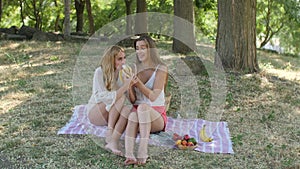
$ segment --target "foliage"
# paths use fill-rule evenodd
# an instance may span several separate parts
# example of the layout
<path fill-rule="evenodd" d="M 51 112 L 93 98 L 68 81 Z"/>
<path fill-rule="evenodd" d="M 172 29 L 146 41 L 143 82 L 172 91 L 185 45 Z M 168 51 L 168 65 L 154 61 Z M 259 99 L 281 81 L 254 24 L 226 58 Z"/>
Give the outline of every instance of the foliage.
<path fill-rule="evenodd" d="M 157 12 L 171 14 L 174 12 L 173 7 L 174 3 L 173 5 L 173 0 L 151 0 L 153 1 L 148 1 L 147 4 L 147 11 L 150 12 Z"/>
<path fill-rule="evenodd" d="M 17 4 L 11 4 L 6 2 L 12 2 L 10 1 L 4 1 L 3 5 L 2 18 L 1 17 L 0 27 L 7 28 L 12 27 L 10 26 L 15 26 L 20 27 L 21 25 L 19 10 L 20 10 Z"/>
<path fill-rule="evenodd" d="M 283 42 L 281 45 L 285 48 L 286 52 L 286 53 L 297 54 L 300 56 L 300 10 L 300 2 L 298 1 L 283 1 L 285 5 L 286 14 L 288 17 L 288 21 L 285 28 L 284 29 L 279 35 L 281 42 Z"/>
<path fill-rule="evenodd" d="M 217 1 L 215 0 L 197 0 L 196 3 L 196 7 L 194 8 L 195 12 L 195 25 L 201 32 L 202 33 L 198 32 L 200 36 L 203 35 L 209 39 L 211 41 L 209 42 L 214 42 L 216 38 L 217 26 L 217 16 L 218 18 L 217 9 Z M 203 39 L 203 37 L 197 37 L 197 39 Z"/>
<path fill-rule="evenodd" d="M 94 15 L 95 25 L 95 29 L 97 30 L 99 29 L 106 24 L 121 17 L 124 17 L 126 13 L 124 0 L 117 0 L 109 1 L 103 0 L 99 0 L 97 1 L 91 1 Z M 85 20 L 84 29 L 87 30 L 88 30 L 88 20 Z M 87 18 L 87 13 L 85 10 L 85 18 Z"/>
<path fill-rule="evenodd" d="M 214 9 L 216 7 L 217 1 L 215 0 L 195 0 L 195 6 L 198 8 L 200 8 L 204 10 L 205 11 Z"/>
<path fill-rule="evenodd" d="M 275 0 L 269 0 L 265 1 L 263 0 L 259 0 L 257 3 L 257 29 L 256 27 L 258 39 L 261 41 L 260 47 L 262 47 L 277 33 L 281 30 L 287 20 L 286 15 L 284 15 L 284 9 L 283 4 L 277 2 L 279 1 Z"/>
<path fill-rule="evenodd" d="M 299 36 L 300 32 L 299 30 L 300 20 L 300 12 L 299 14 L 300 8 L 300 2 L 292 0 L 266 0 L 268 1 L 261 0 L 257 0 L 257 36 L 260 42 L 258 46 L 263 47 L 267 43 L 273 38 L 278 38 L 281 43 L 280 44 L 281 47 L 284 47 L 286 53 L 292 53 L 296 54 L 299 53 L 299 48 L 300 40 Z"/>
<path fill-rule="evenodd" d="M 300 2 L 293 0 L 257 0 L 257 33 L 258 45 L 259 47 L 262 41 L 269 42 L 273 36 L 273 38 L 279 38 L 280 44 L 285 50 L 285 52 L 295 54 L 300 52 L 300 35 L 300 18 L 299 14 L 300 8 Z M 3 12 L 1 20 L 0 27 L 7 28 L 14 26 L 21 27 L 22 25 L 20 10 L 20 2 L 23 2 L 23 12 L 25 25 L 35 27 L 37 18 L 40 17 L 41 24 L 40 26 L 43 31 L 49 31 L 51 32 L 55 30 L 55 24 L 57 21 L 61 32 L 63 25 L 64 11 L 64 6 L 63 1 L 57 0 L 40 0 L 32 1 L 26 0 L 18 1 L 3 1 Z M 200 32 L 197 32 L 197 40 L 209 39 L 207 42 L 214 43 L 216 37 L 217 23 L 217 0 L 194 0 L 195 20 L 195 25 Z M 95 29 L 98 30 L 106 24 L 114 20 L 126 15 L 125 4 L 124 0 L 113 0 L 109 1 L 103 0 L 93 0 L 91 5 L 95 23 Z M 173 14 L 173 0 L 153 0 L 151 1 L 147 1 L 147 11 L 152 12 L 159 12 Z M 76 17 L 74 3 L 71 3 L 71 31 L 75 31 L 76 23 Z M 88 33 L 89 27 L 86 10 L 84 10 L 84 26 L 83 31 Z M 136 1 L 133 1 L 131 5 L 131 13 L 135 13 L 136 7 Z M 37 16 L 34 15 L 33 6 L 32 7 L 34 1 L 37 7 L 36 12 Z"/>

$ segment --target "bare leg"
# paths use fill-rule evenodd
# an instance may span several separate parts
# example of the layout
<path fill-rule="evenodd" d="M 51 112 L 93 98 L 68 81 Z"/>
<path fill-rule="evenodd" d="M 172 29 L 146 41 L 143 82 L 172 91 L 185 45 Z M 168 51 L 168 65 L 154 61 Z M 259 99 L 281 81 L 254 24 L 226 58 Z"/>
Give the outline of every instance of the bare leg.
<path fill-rule="evenodd" d="M 91 123 L 98 126 L 102 126 L 107 125 L 108 115 L 108 113 L 105 108 L 105 104 L 103 103 L 99 103 L 94 105 L 89 105 L 87 106 L 91 106 L 89 110 L 88 108 L 88 118 Z"/>
<path fill-rule="evenodd" d="M 120 151 L 118 147 L 119 143 L 119 140 L 121 136 L 125 130 L 127 123 L 129 114 L 131 113 L 130 110 L 130 108 L 126 106 L 125 105 L 122 109 L 120 114 L 121 114 L 118 120 L 112 133 L 110 142 L 105 146 L 105 148 L 110 149 L 113 153 L 117 155 L 122 156 L 122 152 Z"/>
<path fill-rule="evenodd" d="M 148 143 L 150 135 L 150 132 L 160 131 L 162 130 L 164 126 L 164 122 L 162 117 L 160 113 L 154 110 L 153 108 L 146 104 L 142 104 L 138 106 L 138 115 L 140 134 L 141 138 L 139 147 L 138 152 L 138 163 L 141 164 L 145 164 L 148 157 Z"/>
<path fill-rule="evenodd" d="M 110 139 L 111 141 L 111 136 L 113 132 L 113 130 L 115 127 L 116 123 L 119 118 L 121 109 L 122 109 L 125 99 L 124 95 L 123 98 L 122 96 L 119 100 L 118 99 L 112 107 L 108 114 L 108 124 L 107 124 L 108 126 L 106 134 L 106 143 L 109 143 Z"/>
<path fill-rule="evenodd" d="M 134 148 L 135 140 L 137 135 L 138 127 L 138 121 L 137 114 L 136 112 L 131 112 L 128 118 L 128 121 L 126 129 L 125 142 L 125 155 L 126 159 L 125 161 L 125 165 L 127 165 L 131 164 L 136 163 L 136 159 L 134 155 Z"/>

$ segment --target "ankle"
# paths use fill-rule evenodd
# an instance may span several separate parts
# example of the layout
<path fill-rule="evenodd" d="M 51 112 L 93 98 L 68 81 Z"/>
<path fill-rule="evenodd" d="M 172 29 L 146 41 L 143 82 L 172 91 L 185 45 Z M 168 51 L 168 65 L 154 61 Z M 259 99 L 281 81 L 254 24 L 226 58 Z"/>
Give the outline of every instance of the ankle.
<path fill-rule="evenodd" d="M 125 155 L 126 159 L 135 160 L 136 160 L 136 158 L 133 153 L 125 153 Z"/>

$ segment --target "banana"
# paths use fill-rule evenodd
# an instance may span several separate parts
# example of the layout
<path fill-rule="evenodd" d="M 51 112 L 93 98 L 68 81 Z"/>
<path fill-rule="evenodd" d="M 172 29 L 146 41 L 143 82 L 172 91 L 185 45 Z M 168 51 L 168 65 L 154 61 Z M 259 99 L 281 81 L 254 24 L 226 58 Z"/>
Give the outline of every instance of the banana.
<path fill-rule="evenodd" d="M 119 71 L 119 79 L 122 81 L 120 82 L 124 82 L 123 79 L 123 71 Z"/>
<path fill-rule="evenodd" d="M 132 71 L 131 67 L 126 65 L 122 65 L 122 69 L 123 68 L 120 72 L 119 70 L 119 77 L 122 83 L 123 81 L 124 83 L 123 78 L 123 73 L 126 77 L 130 77 L 132 75 Z"/>
<path fill-rule="evenodd" d="M 212 138 L 207 136 L 205 129 L 206 125 L 203 125 L 202 129 L 199 131 L 199 136 L 201 140 L 205 142 L 210 142 L 214 140 Z"/>
<path fill-rule="evenodd" d="M 122 72 L 128 77 L 132 75 L 132 70 L 130 66 L 126 65 L 122 65 L 122 69 L 123 67 Z"/>

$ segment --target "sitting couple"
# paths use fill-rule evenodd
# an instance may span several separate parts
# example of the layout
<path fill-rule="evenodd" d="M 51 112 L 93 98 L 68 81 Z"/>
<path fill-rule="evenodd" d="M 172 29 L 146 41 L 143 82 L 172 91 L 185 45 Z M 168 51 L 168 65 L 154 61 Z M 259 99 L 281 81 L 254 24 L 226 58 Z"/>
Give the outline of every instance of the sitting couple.
<path fill-rule="evenodd" d="M 100 66 L 95 71 L 93 82 L 93 92 L 88 104 L 88 118 L 92 124 L 100 126 L 107 125 L 106 139 L 106 144 L 105 148 L 111 150 L 114 154 L 123 155 L 118 146 L 120 138 L 125 130 L 125 165 L 135 164 L 144 165 L 148 157 L 148 144 L 150 133 L 155 132 L 164 131 L 167 120 L 165 105 L 165 98 L 164 89 L 167 82 L 168 74 L 167 66 L 161 61 L 154 41 L 149 36 L 143 36 L 135 40 L 134 45 L 137 59 L 136 64 L 136 71 L 130 77 L 124 77 L 123 82 L 119 76 L 119 71 L 123 70 L 122 65 L 126 64 L 126 58 L 123 47 L 115 46 L 108 47 L 105 52 L 100 62 Z M 134 153 L 135 142 L 138 132 L 140 135 L 140 140 L 138 150 L 136 156 Z M 125 93 L 133 105 L 133 107 L 124 105 L 125 99 Z"/>

